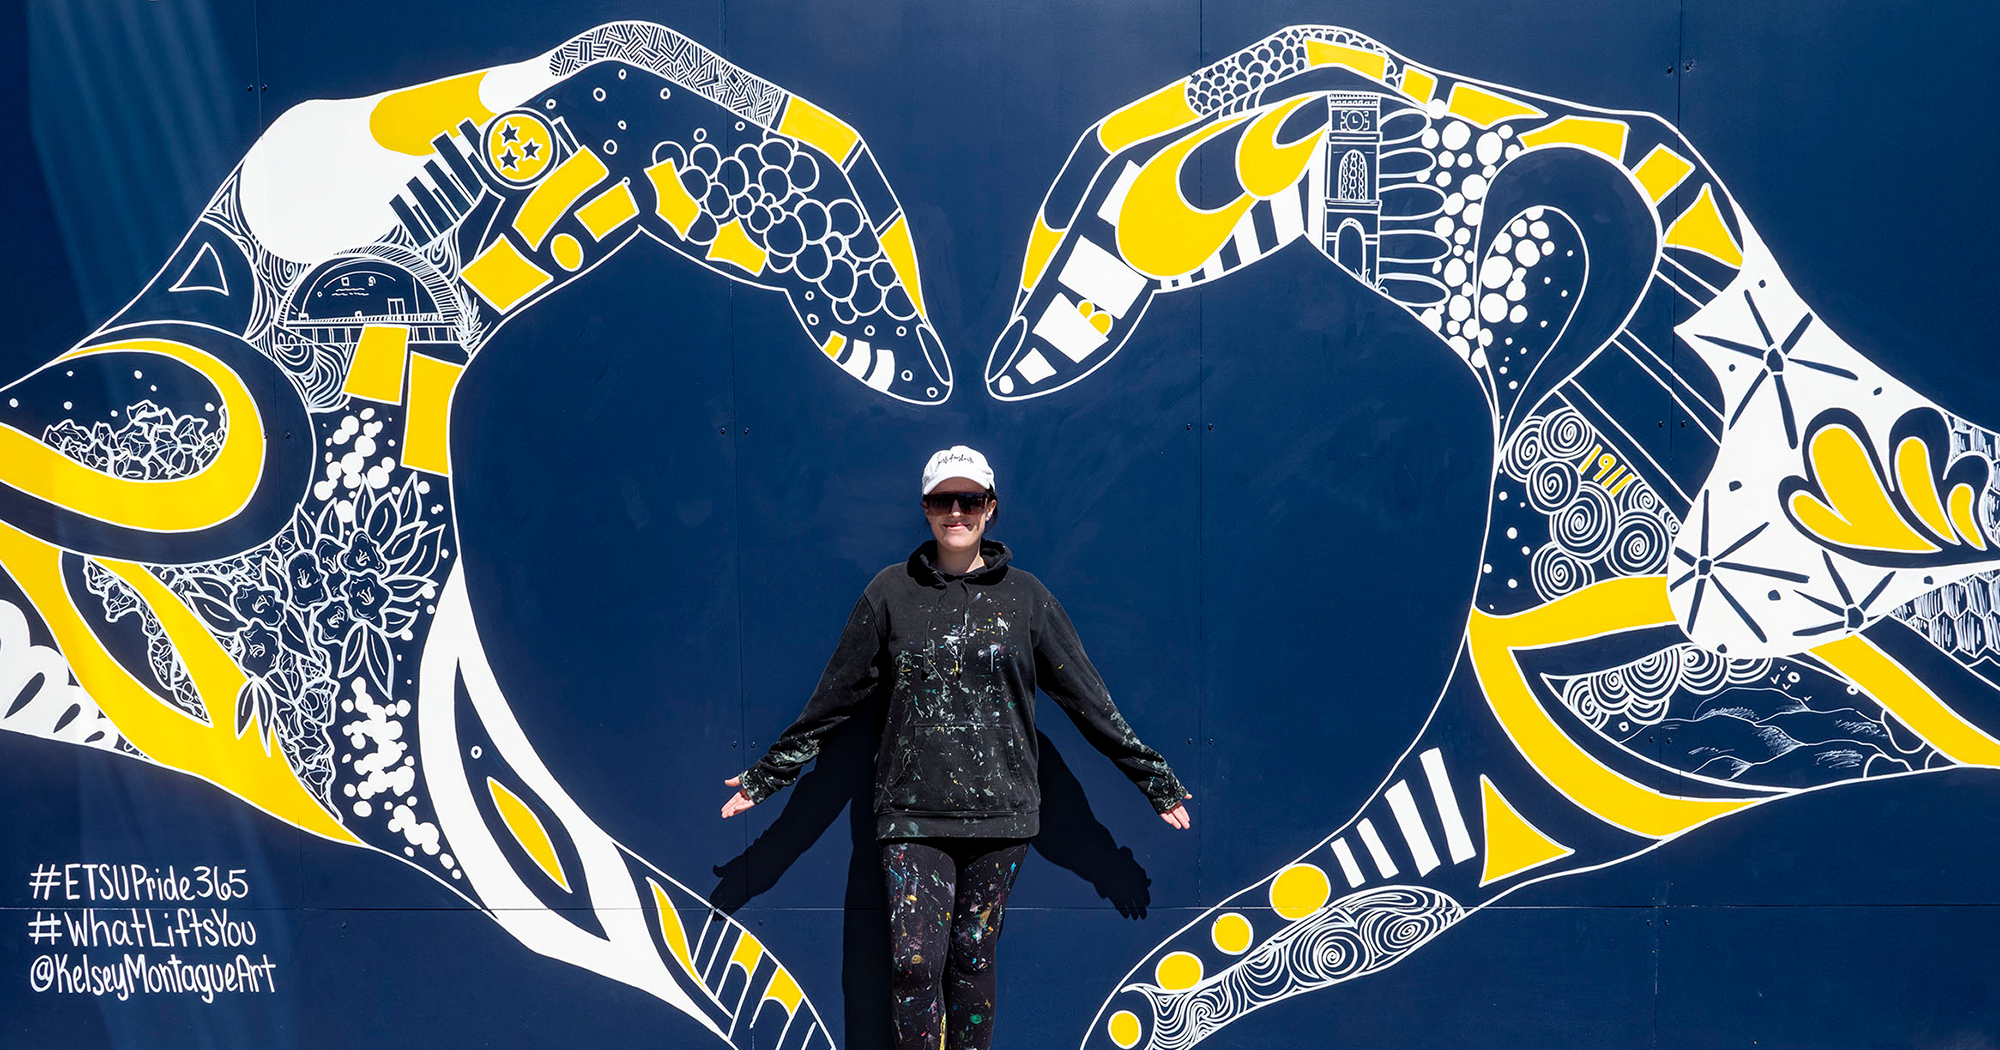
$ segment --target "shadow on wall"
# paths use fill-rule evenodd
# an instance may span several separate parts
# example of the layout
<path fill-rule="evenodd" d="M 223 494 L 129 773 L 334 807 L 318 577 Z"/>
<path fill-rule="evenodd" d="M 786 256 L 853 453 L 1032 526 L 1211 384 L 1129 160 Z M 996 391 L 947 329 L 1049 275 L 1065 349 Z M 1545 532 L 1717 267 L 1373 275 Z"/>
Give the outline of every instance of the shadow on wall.
<path fill-rule="evenodd" d="M 813 765 L 788 794 L 782 811 L 744 852 L 712 870 L 717 882 L 707 895 L 717 908 L 732 914 L 773 886 L 828 830 L 845 810 L 852 849 L 843 904 L 842 983 L 848 1046 L 888 1045 L 892 1038 L 887 977 L 890 972 L 883 882 L 878 860 L 872 812 L 874 753 L 882 728 L 880 714 L 869 723 L 853 719 L 834 734 Z M 1083 788 L 1052 741 L 1039 731 L 1042 829 L 1031 845 L 1043 858 L 1085 880 L 1124 917 L 1135 920 L 1147 917 L 1152 877 L 1094 814 Z"/>

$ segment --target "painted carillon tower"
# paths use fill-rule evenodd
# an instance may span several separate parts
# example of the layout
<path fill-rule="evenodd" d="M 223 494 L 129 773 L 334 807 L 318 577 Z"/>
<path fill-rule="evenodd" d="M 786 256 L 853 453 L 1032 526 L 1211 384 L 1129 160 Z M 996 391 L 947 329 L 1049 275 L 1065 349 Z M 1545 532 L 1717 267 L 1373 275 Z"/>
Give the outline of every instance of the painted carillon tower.
<path fill-rule="evenodd" d="M 1373 94 L 1335 93 L 1329 95 L 1330 119 L 1325 170 L 1325 250 L 1340 266 L 1371 285 L 1376 280 L 1381 206 L 1378 194 L 1379 120 L 1379 98 Z"/>

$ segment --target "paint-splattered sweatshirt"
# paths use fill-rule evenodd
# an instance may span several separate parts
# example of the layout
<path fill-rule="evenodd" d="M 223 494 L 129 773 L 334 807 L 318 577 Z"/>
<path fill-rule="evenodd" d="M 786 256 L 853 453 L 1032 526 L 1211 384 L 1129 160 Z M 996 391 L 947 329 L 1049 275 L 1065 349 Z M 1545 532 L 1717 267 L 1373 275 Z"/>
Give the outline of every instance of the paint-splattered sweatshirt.
<path fill-rule="evenodd" d="M 1185 790 L 1160 754 L 1143 743 L 1120 715 L 1060 604 L 1034 575 L 1011 566 L 1007 547 L 992 540 L 982 541 L 983 566 L 966 575 L 946 574 L 935 568 L 935 542 L 926 542 L 903 564 L 886 568 L 866 587 L 804 712 L 758 762 L 742 774 L 742 791 L 756 803 L 795 780 L 837 725 L 886 701 L 884 728 L 876 759 L 874 807 L 877 837 L 1031 837 L 1039 831 L 1040 792 L 1034 706 L 1038 687 L 1058 702 L 1093 746 L 1112 760 L 1162 813 L 1181 803 Z"/>

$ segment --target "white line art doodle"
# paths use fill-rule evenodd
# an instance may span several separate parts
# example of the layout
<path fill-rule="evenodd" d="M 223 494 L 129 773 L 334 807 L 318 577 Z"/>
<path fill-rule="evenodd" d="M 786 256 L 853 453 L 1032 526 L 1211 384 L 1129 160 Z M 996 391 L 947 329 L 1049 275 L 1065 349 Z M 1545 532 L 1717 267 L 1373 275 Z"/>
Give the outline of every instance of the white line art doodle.
<path fill-rule="evenodd" d="M 523 734 L 487 663 L 454 545 L 453 450 L 447 425 L 455 386 L 504 324 L 642 237 L 734 281 L 786 296 L 808 340 L 800 365 L 919 406 L 944 402 L 952 374 L 926 313 L 909 223 L 868 147 L 846 122 L 657 24 L 601 25 L 538 57 L 362 98 L 304 102 L 278 117 L 217 191 L 170 259 L 127 307 L 72 349 L 0 391 L 0 566 L 27 606 L 0 600 L 0 728 L 114 751 L 207 780 L 271 815 L 329 840 L 371 848 L 425 871 L 489 915 L 528 948 L 650 993 L 733 1047 L 831 1047 L 834 1041 L 798 981 L 746 928 L 622 845 L 571 801 Z"/>
<path fill-rule="evenodd" d="M 1657 115 L 1600 110 L 1431 68 L 1348 29 L 1297 25 L 1113 111 L 1082 134 L 1030 227 L 1015 308 L 983 371 L 989 395 L 1008 401 L 1047 396 L 1100 373 L 1132 336 L 1153 297 L 1219 280 L 1299 240 L 1422 322 L 1475 375 L 1491 414 L 1495 447 L 1487 533 L 1457 662 L 1420 734 L 1354 816 L 1294 861 L 1180 929 L 1118 981 L 1081 1041 L 1084 1047 L 1190 1048 L 1254 1009 L 1394 966 L 1447 928 L 1521 885 L 1620 862 L 1718 818 L 1803 791 L 1957 765 L 2000 765 L 1993 628 L 2000 498 L 1991 485 L 1996 435 L 1929 402 L 1833 333 L 1799 294 L 1696 149 Z M 1648 441 L 1661 391 L 1684 416 L 1698 453 Z M 1672 329 L 1641 319 L 1684 316 Z M 1641 407 L 1620 391 L 1655 394 Z"/>

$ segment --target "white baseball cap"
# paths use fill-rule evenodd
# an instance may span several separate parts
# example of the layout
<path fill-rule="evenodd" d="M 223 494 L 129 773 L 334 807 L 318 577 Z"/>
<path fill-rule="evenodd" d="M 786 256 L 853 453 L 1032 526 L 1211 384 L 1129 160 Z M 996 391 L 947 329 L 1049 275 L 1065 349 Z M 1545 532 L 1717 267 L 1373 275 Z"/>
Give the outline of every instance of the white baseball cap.
<path fill-rule="evenodd" d="M 983 454 L 967 446 L 955 445 L 933 454 L 925 466 L 922 476 L 922 494 L 928 495 L 944 481 L 954 477 L 970 479 L 988 489 L 994 488 L 994 473 Z"/>

